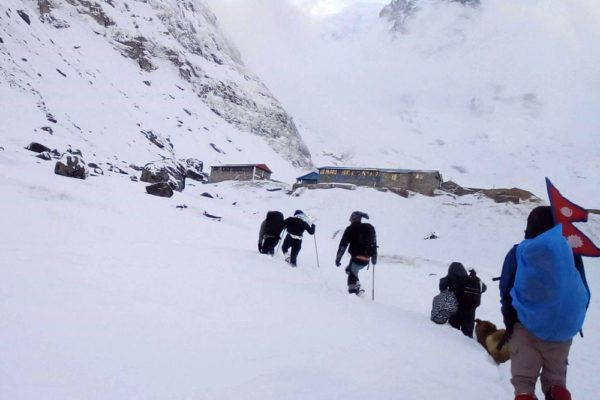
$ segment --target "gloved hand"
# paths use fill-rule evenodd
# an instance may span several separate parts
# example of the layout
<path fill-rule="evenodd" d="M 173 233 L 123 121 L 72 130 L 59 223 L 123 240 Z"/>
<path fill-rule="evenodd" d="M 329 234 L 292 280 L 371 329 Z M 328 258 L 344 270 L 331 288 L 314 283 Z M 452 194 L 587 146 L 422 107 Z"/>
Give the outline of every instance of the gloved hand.
<path fill-rule="evenodd" d="M 313 232 L 315 232 L 316 228 L 315 224 L 313 222 L 311 229 L 312 227 Z"/>
<path fill-rule="evenodd" d="M 500 350 L 504 345 L 506 343 L 509 341 L 512 334 L 512 328 L 510 329 L 507 328 L 504 334 L 498 343 L 496 347 L 497 350 Z"/>
<path fill-rule="evenodd" d="M 258 245 L 258 249 L 259 253 L 263 253 L 262 246 L 262 245 L 259 241 Z"/>
<path fill-rule="evenodd" d="M 336 259 L 335 263 L 336 267 L 340 267 L 341 265 L 341 260 L 337 259 Z"/>
<path fill-rule="evenodd" d="M 511 337 L 513 332 L 514 326 L 517 320 L 516 313 L 511 307 L 508 311 L 504 313 L 503 318 L 505 326 L 505 332 L 498 344 L 496 348 L 500 350 L 505 343 L 509 341 Z"/>
<path fill-rule="evenodd" d="M 372 264 L 375 265 L 377 264 L 377 254 L 376 254 L 372 256 L 371 259 Z"/>

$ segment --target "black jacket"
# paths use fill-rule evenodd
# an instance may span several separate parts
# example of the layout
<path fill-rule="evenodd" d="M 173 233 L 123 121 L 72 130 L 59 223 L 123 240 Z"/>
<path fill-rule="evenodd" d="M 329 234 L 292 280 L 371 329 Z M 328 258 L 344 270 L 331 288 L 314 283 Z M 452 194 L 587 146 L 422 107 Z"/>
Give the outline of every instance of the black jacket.
<path fill-rule="evenodd" d="M 303 219 L 299 217 L 293 216 L 295 217 L 289 217 L 283 221 L 283 226 L 287 231 L 288 233 L 297 236 L 302 236 L 305 231 L 312 235 L 315 231 L 315 224 L 310 225 Z"/>
<path fill-rule="evenodd" d="M 336 265 L 340 262 L 342 257 L 348 246 L 349 246 L 348 251 L 352 257 L 361 256 L 369 256 L 369 254 L 359 254 L 358 248 L 359 246 L 361 226 L 365 224 L 359 221 L 355 221 L 349 226 L 345 230 L 340 241 L 336 258 Z M 374 239 L 375 243 L 370 256 L 373 264 L 377 264 L 377 251 L 376 236 Z"/>

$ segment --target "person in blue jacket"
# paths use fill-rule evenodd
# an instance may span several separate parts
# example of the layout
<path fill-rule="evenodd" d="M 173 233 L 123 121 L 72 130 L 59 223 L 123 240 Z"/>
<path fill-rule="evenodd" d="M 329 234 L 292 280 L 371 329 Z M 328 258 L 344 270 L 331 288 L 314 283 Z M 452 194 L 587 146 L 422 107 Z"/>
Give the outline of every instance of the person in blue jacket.
<path fill-rule="evenodd" d="M 566 378 L 567 360 L 573 336 L 566 340 L 550 340 L 538 337 L 519 320 L 519 313 L 515 307 L 517 300 L 513 298 L 516 277 L 519 266 L 518 247 L 529 239 L 533 239 L 555 228 L 551 206 L 539 206 L 532 210 L 528 217 L 525 233 L 525 240 L 511 249 L 505 257 L 500 282 L 501 309 L 506 329 L 506 334 L 497 346 L 501 348 L 506 341 L 510 340 L 511 370 L 511 382 L 515 391 L 515 400 L 537 400 L 535 393 L 535 387 L 538 375 L 546 400 L 570 400 L 571 396 L 566 387 Z M 587 297 L 587 304 L 583 303 L 586 309 L 589 302 L 589 289 L 586 278 L 582 258 L 578 255 L 573 255 L 574 266 L 580 277 L 579 284 Z M 543 278 L 543 265 L 532 265 L 537 271 L 539 278 Z M 568 250 L 567 257 L 573 253 L 567 243 Z M 529 294 L 536 290 L 531 288 Z"/>

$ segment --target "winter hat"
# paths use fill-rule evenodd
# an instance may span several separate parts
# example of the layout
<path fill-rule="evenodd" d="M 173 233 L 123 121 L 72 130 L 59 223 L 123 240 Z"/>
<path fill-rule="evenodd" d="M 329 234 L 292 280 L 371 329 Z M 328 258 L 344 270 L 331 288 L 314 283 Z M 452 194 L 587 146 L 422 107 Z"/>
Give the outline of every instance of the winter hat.
<path fill-rule="evenodd" d="M 465 276 L 467 275 L 467 271 L 462 263 L 458 262 L 452 262 L 449 267 L 448 271 L 448 275 L 461 276 Z"/>
<path fill-rule="evenodd" d="M 359 211 L 353 211 L 349 219 L 351 223 L 356 222 L 360 222 L 361 218 L 365 217 L 363 218 L 369 219 L 369 217 L 366 213 Z"/>
<path fill-rule="evenodd" d="M 542 233 L 554 227 L 554 220 L 551 207 L 549 206 L 538 206 L 531 211 L 528 217 L 527 222 L 527 226 L 525 232 L 525 239 L 531 239 L 536 237 Z"/>
<path fill-rule="evenodd" d="M 296 210 L 294 214 L 295 216 L 298 215 L 304 214 L 303 211 L 299 210 Z"/>

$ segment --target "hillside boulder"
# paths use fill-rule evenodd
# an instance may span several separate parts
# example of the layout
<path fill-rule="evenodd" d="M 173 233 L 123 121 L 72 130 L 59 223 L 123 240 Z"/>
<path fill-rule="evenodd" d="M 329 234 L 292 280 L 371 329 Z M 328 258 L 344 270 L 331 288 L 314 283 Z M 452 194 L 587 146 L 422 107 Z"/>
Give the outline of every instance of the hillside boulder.
<path fill-rule="evenodd" d="M 153 183 L 166 183 L 170 185 L 173 190 L 182 191 L 185 187 L 185 175 L 186 169 L 179 161 L 172 159 L 163 159 L 163 160 L 152 162 L 147 164 L 143 167 L 140 179 L 142 182 Z"/>
<path fill-rule="evenodd" d="M 161 197 L 165 197 L 169 198 L 173 196 L 174 192 L 169 183 L 165 182 L 159 182 L 146 186 L 146 192 L 149 194 Z"/>
<path fill-rule="evenodd" d="M 49 148 L 39 143 L 35 142 L 31 142 L 25 149 L 38 153 L 48 152 L 52 151 Z"/>
<path fill-rule="evenodd" d="M 81 156 L 68 153 L 65 153 L 61 158 L 55 165 L 55 173 L 60 175 L 73 178 L 86 179 L 89 175 L 89 171 L 86 165 Z"/>
<path fill-rule="evenodd" d="M 191 158 L 187 158 L 189 159 L 182 160 L 182 164 L 184 164 L 185 168 L 185 177 L 199 182 L 208 182 L 208 174 L 203 172 L 203 162 L 197 159 Z"/>

